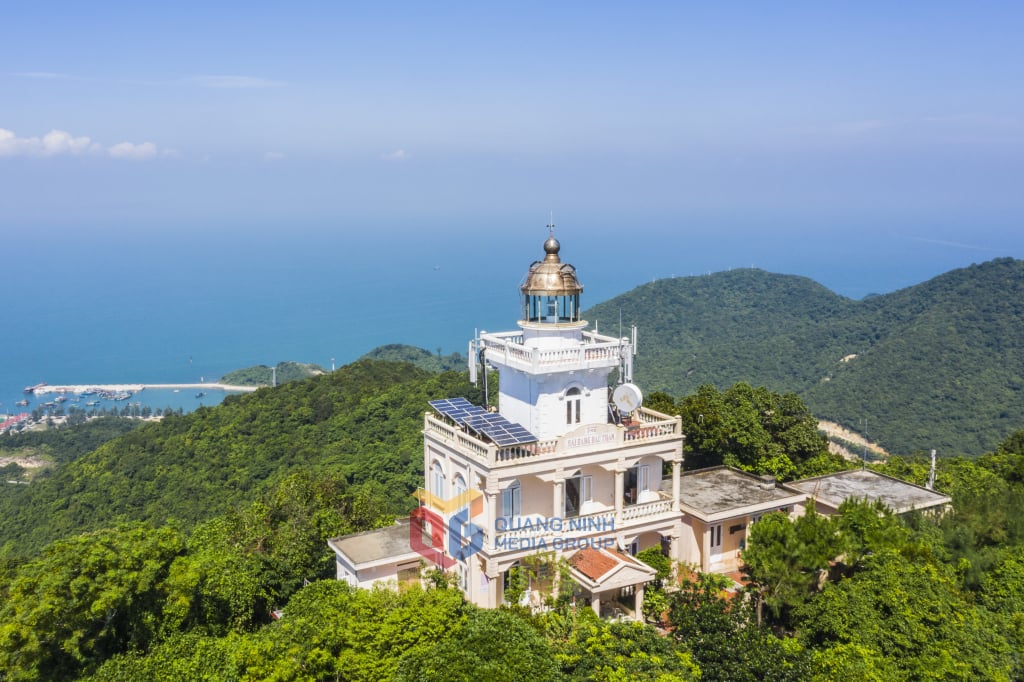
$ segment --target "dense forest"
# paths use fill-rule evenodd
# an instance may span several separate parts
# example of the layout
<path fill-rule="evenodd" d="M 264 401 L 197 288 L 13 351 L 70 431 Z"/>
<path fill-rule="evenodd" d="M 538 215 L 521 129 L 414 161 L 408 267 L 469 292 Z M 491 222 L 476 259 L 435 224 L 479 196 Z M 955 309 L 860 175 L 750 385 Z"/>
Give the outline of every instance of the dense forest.
<path fill-rule="evenodd" d="M 307 378 L 324 373 L 324 369 L 315 364 L 286 361 L 278 363 L 274 368 L 263 365 L 254 366 L 233 371 L 223 376 L 220 381 L 225 384 L 237 386 L 272 386 L 276 380 L 277 385 Z"/>
<path fill-rule="evenodd" d="M 640 334 L 636 379 L 643 388 L 682 395 L 708 383 L 723 389 L 740 382 L 798 394 L 818 417 L 834 420 L 873 439 L 892 452 L 908 454 L 936 448 L 944 455 L 978 455 L 991 450 L 1024 422 L 1024 261 L 1004 258 L 950 272 L 913 287 L 856 301 L 844 298 L 805 278 L 744 269 L 703 276 L 666 279 L 648 284 L 589 309 L 584 316 L 606 333 L 636 323 Z"/>
<path fill-rule="evenodd" d="M 374 349 L 364 355 L 362 359 L 383 360 L 401 362 L 407 362 L 426 370 L 434 372 L 453 371 L 459 372 L 466 370 L 467 359 L 458 352 L 443 356 L 439 347 L 434 353 L 418 347 L 402 344 L 388 344 Z"/>
<path fill-rule="evenodd" d="M 425 570 L 428 588 L 356 591 L 334 580 L 327 537 L 384 525 L 408 509 L 410 491 L 422 481 L 422 414 L 427 400 L 446 394 L 481 398 L 462 373 L 432 374 L 406 364 L 363 360 L 332 373 L 229 399 L 223 405 L 137 427 L 87 452 L 70 446 L 60 466 L 30 485 L 0 487 L 2 554 L 0 561 L 0 679 L 437 680 L 815 680 L 1020 679 L 1024 671 L 1024 430 L 980 458 L 942 458 L 935 487 L 953 496 L 953 508 L 943 515 L 899 517 L 865 502 L 849 501 L 838 517 L 767 515 L 752 527 L 743 585 L 674 565 L 656 551 L 640 553 L 659 573 L 644 595 L 647 624 L 604 622 L 573 601 L 571 583 L 563 580 L 542 614 L 511 607 L 486 612 L 466 603 L 445 574 Z M 741 383 L 722 390 L 706 384 L 689 395 L 650 394 L 650 405 L 682 416 L 688 436 L 687 467 L 724 463 L 789 479 L 850 466 L 828 453 L 809 410 L 794 393 L 779 393 Z M 927 461 L 892 457 L 880 470 L 922 484 L 929 473 Z M 89 445 L 106 436 L 82 430 Z M 73 441 L 77 426 L 59 436 Z"/>
<path fill-rule="evenodd" d="M 478 402 L 480 391 L 469 384 L 464 373 L 433 374 L 402 363 L 361 361 L 320 376 L 225 399 L 221 405 L 143 425 L 84 456 L 39 476 L 30 486 L 0 486 L 0 553 L 18 555 L 71 533 L 100 528 L 125 520 L 162 524 L 172 520 L 183 528 L 256 499 L 261 492 L 296 471 L 331 473 L 342 477 L 349 485 L 379 487 L 394 513 L 407 511 L 413 502 L 409 494 L 422 480 L 422 416 L 430 399 L 462 394 Z"/>

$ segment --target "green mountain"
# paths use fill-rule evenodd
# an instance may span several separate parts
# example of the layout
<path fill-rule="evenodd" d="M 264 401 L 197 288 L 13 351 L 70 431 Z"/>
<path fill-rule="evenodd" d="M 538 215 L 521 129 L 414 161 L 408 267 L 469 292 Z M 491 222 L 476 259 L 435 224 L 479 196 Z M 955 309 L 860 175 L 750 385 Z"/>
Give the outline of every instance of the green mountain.
<path fill-rule="evenodd" d="M 414 504 L 409 492 L 422 484 L 422 416 L 428 400 L 460 394 L 479 402 L 481 392 L 467 383 L 466 373 L 432 374 L 406 364 L 363 360 L 319 376 L 225 399 L 221 405 L 145 424 L 68 463 L 39 475 L 31 485 L 0 486 L 0 554 L 23 556 L 60 537 L 132 520 L 161 524 L 171 520 L 183 528 L 251 502 L 291 474 L 298 472 L 340 477 L 353 486 L 372 485 L 389 500 L 395 513 L 405 512 Z"/>
<path fill-rule="evenodd" d="M 807 278 L 743 269 L 696 277 L 665 279 L 645 285 L 587 310 L 585 317 L 606 332 L 616 333 L 620 323 L 639 327 L 639 350 L 636 379 L 647 391 L 658 390 L 681 396 L 708 382 L 724 389 L 738 381 L 799 394 L 814 413 L 860 431 L 891 451 L 907 453 L 935 448 L 944 454 L 982 454 L 1024 425 L 1024 261 L 1004 258 L 946 273 L 927 282 L 892 293 L 857 301 L 841 297 Z"/>
<path fill-rule="evenodd" d="M 272 386 L 275 380 L 278 385 L 291 381 L 304 379 L 324 373 L 324 369 L 316 364 L 285 361 L 278 363 L 273 369 L 265 365 L 254 366 L 233 371 L 221 377 L 221 383 L 238 386 Z"/>
<path fill-rule="evenodd" d="M 407 362 L 431 372 L 456 371 L 462 371 L 466 369 L 466 358 L 456 352 L 446 356 L 442 356 L 439 348 L 436 353 L 417 347 L 401 344 L 388 344 L 376 348 L 364 355 L 361 359 L 382 360 L 396 362 Z"/>

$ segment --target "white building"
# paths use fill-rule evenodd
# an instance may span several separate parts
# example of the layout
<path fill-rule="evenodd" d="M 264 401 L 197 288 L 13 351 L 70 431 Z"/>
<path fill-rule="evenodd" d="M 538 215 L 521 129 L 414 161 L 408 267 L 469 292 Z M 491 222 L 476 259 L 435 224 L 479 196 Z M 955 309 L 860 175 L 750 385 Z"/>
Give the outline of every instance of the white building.
<path fill-rule="evenodd" d="M 603 598 L 619 597 L 624 576 L 630 579 L 628 606 L 634 606 L 654 571 L 627 556 L 650 546 L 662 547 L 673 556 L 682 557 L 679 494 L 683 447 L 680 419 L 641 407 L 639 390 L 631 384 L 634 341 L 590 332 L 580 314 L 582 287 L 571 264 L 561 263 L 559 242 L 552 236 L 544 243 L 545 259 L 531 264 L 522 288 L 522 310 L 517 331 L 482 333 L 470 343 L 471 372 L 475 381 L 477 361 L 498 371 L 500 390 L 495 413 L 458 398 L 434 402 L 424 419 L 424 508 L 427 536 L 420 545 L 416 536 L 410 544 L 438 549 L 436 556 L 428 550 L 419 553 L 457 573 L 468 600 L 492 608 L 502 603 L 510 569 L 526 558 L 543 551 L 576 558 L 571 564 L 578 584 L 585 586 L 597 611 Z M 363 587 L 383 578 L 397 579 L 402 569 L 408 577 L 409 551 L 394 540 L 401 531 L 391 528 L 330 541 L 338 559 L 338 577 Z M 601 578 L 606 577 L 616 593 L 603 595 Z"/>
<path fill-rule="evenodd" d="M 821 484 L 801 488 L 719 466 L 682 475 L 684 437 L 680 419 L 642 407 L 640 390 L 631 383 L 635 338 L 617 338 L 586 330 L 579 299 L 583 289 L 572 266 L 559 259 L 560 244 L 552 235 L 544 244 L 545 257 L 530 266 L 521 289 L 522 309 L 517 331 L 482 333 L 469 343 L 471 376 L 476 381 L 478 363 L 499 372 L 497 412 L 458 397 L 434 401 L 423 419 L 425 481 L 420 506 L 410 522 L 329 541 L 337 557 L 338 578 L 365 588 L 379 581 L 417 581 L 425 560 L 456 574 L 468 601 L 488 608 L 502 604 L 512 569 L 542 552 L 564 558 L 578 588 L 598 613 L 639 612 L 644 585 L 655 572 L 629 555 L 656 546 L 671 558 L 705 571 L 736 572 L 750 525 L 766 512 L 781 511 L 796 516 Z M 523 602 L 535 601 L 537 594 L 527 591 Z"/>

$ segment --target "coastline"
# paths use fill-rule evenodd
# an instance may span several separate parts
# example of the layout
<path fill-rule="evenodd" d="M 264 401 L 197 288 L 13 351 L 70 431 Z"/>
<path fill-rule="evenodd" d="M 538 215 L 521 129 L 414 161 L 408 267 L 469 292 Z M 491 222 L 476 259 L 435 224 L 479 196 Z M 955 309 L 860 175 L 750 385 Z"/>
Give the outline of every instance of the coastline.
<path fill-rule="evenodd" d="M 135 393 L 147 388 L 156 389 L 205 389 L 222 390 L 226 392 L 253 392 L 261 388 L 257 386 L 246 386 L 217 383 L 191 383 L 169 384 L 143 384 L 93 384 L 71 385 L 49 385 L 36 387 L 33 392 L 38 395 L 53 393 L 70 393 L 79 394 L 89 391 L 99 391 L 120 392 L 125 391 Z"/>

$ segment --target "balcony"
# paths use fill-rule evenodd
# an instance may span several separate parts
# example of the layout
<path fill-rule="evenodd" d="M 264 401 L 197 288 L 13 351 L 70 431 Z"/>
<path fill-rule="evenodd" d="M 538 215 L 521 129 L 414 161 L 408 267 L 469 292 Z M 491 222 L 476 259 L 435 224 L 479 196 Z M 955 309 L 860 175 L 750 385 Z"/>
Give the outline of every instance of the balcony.
<path fill-rule="evenodd" d="M 559 438 L 500 448 L 490 442 L 477 437 L 428 412 L 425 416 L 424 435 L 441 441 L 457 449 L 468 457 L 487 464 L 489 468 L 517 465 L 547 455 L 553 458 L 569 452 L 560 446 L 564 438 Z M 681 436 L 681 424 L 679 420 L 641 407 L 634 414 L 633 423 L 618 428 L 614 442 L 602 442 L 589 446 L 576 446 L 571 451 L 573 456 L 583 455 L 593 452 L 677 439 Z"/>
<path fill-rule="evenodd" d="M 616 367 L 621 363 L 623 352 L 629 353 L 630 343 L 626 341 L 592 332 L 582 332 L 583 344 L 579 346 L 543 349 L 524 345 L 524 338 L 521 332 L 481 334 L 479 341 L 480 347 L 487 351 L 487 357 L 494 362 L 533 374 L 582 369 Z"/>
<path fill-rule="evenodd" d="M 504 525 L 500 522 L 486 531 L 486 542 L 492 550 L 535 548 L 543 541 L 547 545 L 546 549 L 553 549 L 552 543 L 556 538 L 563 542 L 588 537 L 611 537 L 616 531 L 651 520 L 670 517 L 679 512 L 673 512 L 671 499 L 664 499 L 623 507 L 619 512 L 613 509 L 567 518 L 548 518 L 540 516 L 516 517 Z"/>

